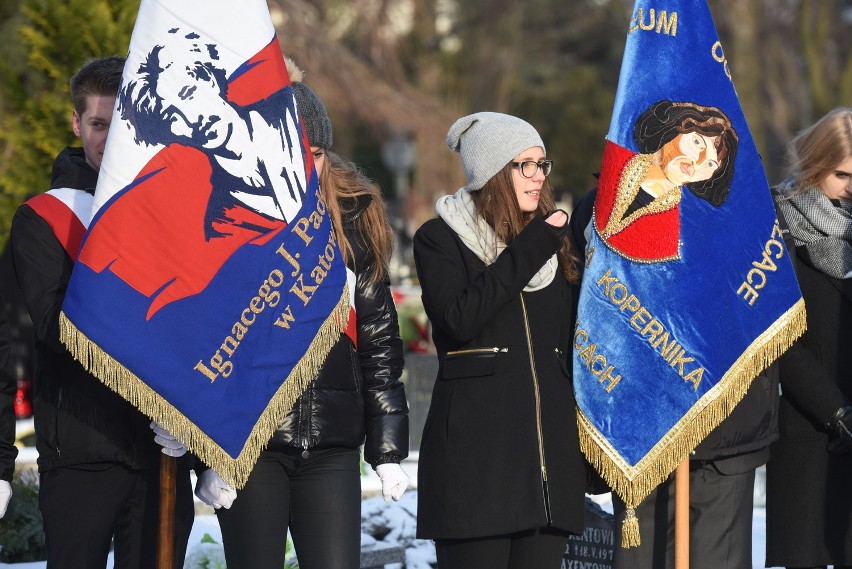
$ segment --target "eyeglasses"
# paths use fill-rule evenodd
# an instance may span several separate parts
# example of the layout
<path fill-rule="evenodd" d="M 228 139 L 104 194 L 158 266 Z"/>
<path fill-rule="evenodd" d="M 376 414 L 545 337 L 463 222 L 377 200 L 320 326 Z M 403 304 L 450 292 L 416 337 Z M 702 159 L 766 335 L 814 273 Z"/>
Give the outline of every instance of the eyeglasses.
<path fill-rule="evenodd" d="M 539 162 L 531 161 L 515 162 L 511 162 L 512 166 L 519 169 L 522 176 L 526 178 L 534 178 L 540 167 L 545 177 L 549 175 L 551 171 L 553 162 L 552 160 L 543 160 Z"/>

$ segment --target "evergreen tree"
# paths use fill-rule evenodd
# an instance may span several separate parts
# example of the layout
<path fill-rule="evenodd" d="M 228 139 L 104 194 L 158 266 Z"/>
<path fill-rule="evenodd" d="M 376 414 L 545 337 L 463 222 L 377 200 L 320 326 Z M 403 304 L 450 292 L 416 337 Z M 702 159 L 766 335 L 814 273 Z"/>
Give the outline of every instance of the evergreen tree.
<path fill-rule="evenodd" d="M 70 101 L 68 82 L 72 74 L 88 59 L 109 55 L 126 55 L 140 0 L 21 0 L 18 6 L 0 26 L 4 36 L 11 39 L 0 45 L 0 248 L 6 242 L 14 210 L 28 196 L 45 191 L 48 186 L 52 161 L 63 147 L 76 142 L 70 124 L 72 105 Z"/>
<path fill-rule="evenodd" d="M 13 495 L 8 505 L 7 511 L 0 526 L 0 562 L 12 563 L 46 560 L 45 538 L 42 523 L 42 517 L 38 504 L 38 476 L 34 470 L 29 469 L 24 471 L 11 482 Z"/>

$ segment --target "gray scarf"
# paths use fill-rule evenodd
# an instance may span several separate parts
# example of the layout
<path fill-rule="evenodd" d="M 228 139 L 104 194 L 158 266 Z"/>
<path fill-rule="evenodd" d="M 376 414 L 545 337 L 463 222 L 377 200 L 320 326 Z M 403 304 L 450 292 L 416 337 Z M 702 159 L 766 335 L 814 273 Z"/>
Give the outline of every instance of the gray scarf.
<path fill-rule="evenodd" d="M 482 217 L 477 214 L 473 201 L 468 190 L 463 187 L 454 194 L 441 197 L 436 204 L 436 209 L 438 214 L 460 238 L 465 245 L 472 251 L 487 265 L 493 263 L 506 246 L 496 235 L 493 230 Z M 555 253 L 531 279 L 523 291 L 530 292 L 542 289 L 550 284 L 558 271 L 558 261 Z"/>
<path fill-rule="evenodd" d="M 799 194 L 791 195 L 793 188 L 791 181 L 787 180 L 778 187 L 780 194 L 775 196 L 775 200 L 789 227 L 797 247 L 805 247 L 815 268 L 828 276 L 840 279 L 852 278 L 852 202 L 840 199 L 840 205 L 836 206 L 816 187 Z"/>

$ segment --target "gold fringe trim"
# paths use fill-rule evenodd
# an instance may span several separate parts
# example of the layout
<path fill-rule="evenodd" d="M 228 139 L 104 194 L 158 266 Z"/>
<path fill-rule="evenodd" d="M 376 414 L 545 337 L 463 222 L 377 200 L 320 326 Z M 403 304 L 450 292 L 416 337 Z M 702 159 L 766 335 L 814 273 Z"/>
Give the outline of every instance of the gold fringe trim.
<path fill-rule="evenodd" d="M 60 339 L 84 368 L 146 415 L 164 427 L 205 463 L 212 468 L 228 483 L 238 489 L 243 487 L 261 452 L 280 423 L 322 367 L 326 357 L 346 327 L 350 312 L 349 286 L 346 282 L 338 303 L 320 327 L 317 334 L 306 352 L 292 370 L 257 421 L 239 455 L 233 458 L 191 421 L 132 372 L 104 351 L 73 324 L 64 313 L 60 313 Z"/>
<path fill-rule="evenodd" d="M 807 329 L 804 299 L 800 299 L 795 304 L 762 333 L 736 361 L 717 384 L 701 398 L 677 424 L 634 466 L 630 466 L 595 427 L 582 411 L 577 409 L 581 451 L 610 487 L 623 501 L 628 511 L 637 507 L 659 484 L 663 482 L 702 440 L 729 415 L 745 394 L 754 378 L 785 352 Z M 633 525 L 632 521 L 622 527 L 624 543 L 630 542 L 632 530 L 627 527 Z M 636 537 L 638 545 L 638 520 L 636 520 Z"/>

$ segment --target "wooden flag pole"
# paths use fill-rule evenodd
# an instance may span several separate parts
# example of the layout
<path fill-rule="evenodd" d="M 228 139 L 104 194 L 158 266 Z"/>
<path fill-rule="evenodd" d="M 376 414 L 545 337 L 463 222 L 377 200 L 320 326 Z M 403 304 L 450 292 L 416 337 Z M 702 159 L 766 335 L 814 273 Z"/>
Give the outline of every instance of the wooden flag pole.
<path fill-rule="evenodd" d="M 675 569 L 689 569 L 689 465 L 689 459 L 685 458 L 677 467 L 675 473 Z"/>
<path fill-rule="evenodd" d="M 176 484 L 176 458 L 161 453 L 160 472 L 159 525 L 157 559 L 157 569 L 173 569 L 174 547 Z"/>

